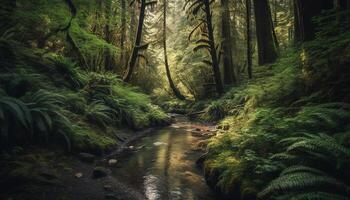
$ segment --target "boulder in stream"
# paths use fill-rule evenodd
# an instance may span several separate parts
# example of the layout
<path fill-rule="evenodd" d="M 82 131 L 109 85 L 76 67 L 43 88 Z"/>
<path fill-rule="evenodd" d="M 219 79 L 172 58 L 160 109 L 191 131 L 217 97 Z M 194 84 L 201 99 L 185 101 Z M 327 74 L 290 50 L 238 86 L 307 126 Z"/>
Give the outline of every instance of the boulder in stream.
<path fill-rule="evenodd" d="M 92 174 L 92 178 L 96 179 L 105 177 L 106 176 L 111 172 L 107 169 L 103 167 L 95 167 L 93 170 Z"/>
<path fill-rule="evenodd" d="M 90 163 L 94 162 L 94 161 L 96 158 L 96 156 L 92 154 L 86 153 L 79 153 L 78 156 L 79 160 L 81 160 L 81 161 Z"/>

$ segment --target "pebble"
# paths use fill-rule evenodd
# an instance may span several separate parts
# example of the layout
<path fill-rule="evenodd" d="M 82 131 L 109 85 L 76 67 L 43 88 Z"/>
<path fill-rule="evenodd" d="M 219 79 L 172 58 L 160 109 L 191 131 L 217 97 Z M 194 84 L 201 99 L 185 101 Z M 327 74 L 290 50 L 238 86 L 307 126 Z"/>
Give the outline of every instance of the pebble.
<path fill-rule="evenodd" d="M 79 172 L 75 174 L 76 179 L 77 178 L 79 178 L 83 177 L 83 174 Z"/>
<path fill-rule="evenodd" d="M 109 161 L 108 159 L 108 165 L 111 166 L 116 166 L 116 165 L 118 161 L 119 160 L 114 159 L 110 159 Z"/>

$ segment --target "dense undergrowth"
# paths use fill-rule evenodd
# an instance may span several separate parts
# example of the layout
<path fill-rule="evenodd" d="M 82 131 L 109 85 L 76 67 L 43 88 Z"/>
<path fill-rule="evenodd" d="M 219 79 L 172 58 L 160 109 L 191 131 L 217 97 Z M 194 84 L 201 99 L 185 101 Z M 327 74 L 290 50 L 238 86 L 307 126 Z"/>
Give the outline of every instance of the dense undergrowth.
<path fill-rule="evenodd" d="M 0 40 L 0 49 L 2 57 L 0 81 L 1 85 L 0 90 L 1 94 L 0 101 L 1 146 L 4 148 L 22 144 L 65 144 L 67 150 L 80 149 L 101 152 L 116 145 L 115 129 L 123 128 L 141 129 L 147 127 L 161 124 L 166 122 L 168 116 L 156 106 L 152 104 L 148 96 L 140 92 L 136 89 L 123 83 L 117 76 L 107 72 L 90 72 L 82 70 L 71 59 L 52 53 L 45 53 L 41 50 L 29 49 L 16 42 Z"/>
<path fill-rule="evenodd" d="M 350 175 L 348 169 L 350 165 L 350 128 L 349 81 L 349 69 L 350 41 L 348 24 L 339 25 L 339 20 L 336 27 L 326 25 L 338 19 L 336 15 L 330 13 L 317 19 L 322 28 L 318 34 L 316 40 L 304 44 L 301 50 L 291 50 L 287 52 L 274 64 L 257 70 L 255 79 L 233 89 L 220 99 L 211 103 L 200 118 L 211 121 L 221 120 L 218 127 L 222 129 L 208 146 L 208 157 L 204 164 L 205 172 L 208 183 L 228 199 L 348 199 L 350 192 Z"/>

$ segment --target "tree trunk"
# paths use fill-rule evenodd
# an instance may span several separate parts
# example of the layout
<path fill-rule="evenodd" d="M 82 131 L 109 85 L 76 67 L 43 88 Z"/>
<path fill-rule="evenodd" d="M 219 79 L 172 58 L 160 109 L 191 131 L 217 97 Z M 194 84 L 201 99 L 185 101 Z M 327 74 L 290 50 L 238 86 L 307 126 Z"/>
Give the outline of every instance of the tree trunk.
<path fill-rule="evenodd" d="M 258 43 L 259 65 L 265 65 L 263 64 L 273 63 L 277 58 L 277 49 L 274 37 L 272 20 L 268 0 L 254 0 L 254 6 L 256 26 L 257 38 Z"/>
<path fill-rule="evenodd" d="M 315 24 L 312 21 L 313 17 L 320 15 L 323 10 L 332 9 L 333 7 L 334 1 L 332 0 L 320 0 L 316 3 L 315 1 L 311 0 L 296 0 L 297 10 L 297 17 L 296 17 L 299 21 L 299 30 L 300 40 L 301 42 L 313 40 L 315 38 L 316 28 Z"/>
<path fill-rule="evenodd" d="M 223 94 L 224 91 L 222 83 L 221 78 L 220 72 L 218 59 L 217 54 L 214 37 L 213 31 L 212 20 L 212 15 L 210 7 L 210 3 L 209 0 L 204 0 L 204 4 L 205 6 L 204 10 L 206 15 L 206 23 L 207 27 L 208 35 L 210 50 L 210 56 L 211 54 L 213 72 L 215 84 L 217 93 L 220 95 Z"/>
<path fill-rule="evenodd" d="M 273 10 L 274 16 L 274 26 L 277 26 L 277 22 L 278 24 L 277 19 L 277 0 L 273 0 L 273 2 L 274 10 L 273 8 L 274 12 Z"/>
<path fill-rule="evenodd" d="M 137 15 L 136 10 L 136 4 L 138 3 L 134 3 L 131 7 L 130 5 L 130 11 L 129 9 L 130 14 L 129 31 L 130 45 L 131 47 L 134 42 L 136 31 L 135 29 L 136 29 L 135 27 Z"/>
<path fill-rule="evenodd" d="M 293 8 L 294 12 L 294 44 L 299 44 L 297 43 L 301 42 L 301 37 L 300 20 L 299 18 L 300 14 L 300 10 L 298 6 L 299 6 L 298 0 L 293 0 L 294 10 Z"/>
<path fill-rule="evenodd" d="M 141 44 L 142 34 L 144 20 L 145 16 L 146 0 L 141 0 L 141 5 L 139 17 L 138 26 L 134 44 L 133 48 L 127 68 L 123 78 L 123 81 L 128 82 L 130 81 L 134 68 L 135 67 L 138 56 L 139 48 Z"/>
<path fill-rule="evenodd" d="M 337 9 L 339 9 L 343 10 L 348 9 L 350 8 L 350 0 L 335 0 L 335 5 Z"/>
<path fill-rule="evenodd" d="M 112 40 L 110 26 L 110 22 L 111 8 L 109 4 L 104 4 L 105 8 L 106 19 L 106 23 L 104 27 L 104 29 L 105 41 L 110 44 L 111 42 L 112 44 Z M 105 66 L 105 70 L 113 71 L 113 56 L 109 50 L 110 49 L 106 48 L 105 57 L 105 63 L 104 61 Z"/>
<path fill-rule="evenodd" d="M 246 0 L 246 22 L 247 24 L 246 29 L 247 47 L 247 67 L 248 75 L 249 79 L 252 79 L 253 75 L 252 72 L 252 58 L 251 41 L 251 5 L 251 0 Z"/>
<path fill-rule="evenodd" d="M 122 67 L 125 67 L 125 47 L 126 33 L 126 4 L 125 0 L 121 0 L 121 29 L 120 46 L 121 50 L 120 59 L 120 63 Z"/>
<path fill-rule="evenodd" d="M 236 82 L 236 79 L 234 66 L 232 56 L 232 39 L 231 34 L 230 19 L 229 4 L 228 0 L 221 0 L 222 11 L 221 12 L 221 19 L 222 23 L 221 26 L 222 42 L 223 56 L 224 76 L 224 83 L 227 84 L 231 84 Z"/>
<path fill-rule="evenodd" d="M 278 50 L 279 46 L 279 44 L 277 36 L 275 29 L 275 26 L 277 26 L 277 14 L 275 9 L 274 13 L 275 11 L 274 15 L 276 15 L 275 18 L 276 16 L 275 23 L 272 18 L 272 14 L 269 2 L 268 4 L 268 12 L 266 12 L 270 15 L 269 19 L 271 20 L 270 25 L 271 23 L 271 28 L 273 35 L 273 37 L 276 49 Z M 277 5 L 274 6 L 276 6 L 275 8 L 276 10 Z M 276 4 L 277 4 L 276 0 L 275 3 Z"/>
<path fill-rule="evenodd" d="M 185 98 L 180 92 L 175 85 L 172 79 L 168 61 L 167 52 L 167 41 L 166 43 L 167 37 L 167 30 L 166 32 L 167 24 L 167 0 L 162 0 L 164 1 L 163 14 L 163 42 L 164 54 L 164 58 L 166 73 L 170 87 L 177 98 L 181 100 L 185 100 Z"/>

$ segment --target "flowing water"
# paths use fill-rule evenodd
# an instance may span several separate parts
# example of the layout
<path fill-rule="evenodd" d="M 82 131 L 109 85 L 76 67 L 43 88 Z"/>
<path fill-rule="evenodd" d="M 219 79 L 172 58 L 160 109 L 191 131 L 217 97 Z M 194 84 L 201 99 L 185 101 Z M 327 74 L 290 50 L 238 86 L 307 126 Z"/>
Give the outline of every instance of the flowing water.
<path fill-rule="evenodd" d="M 181 199 L 182 200 L 211 200 L 215 199 L 214 194 L 206 184 L 201 170 L 196 167 L 195 161 L 203 152 L 199 151 L 195 149 L 199 142 L 204 139 L 201 135 L 190 131 L 194 129 L 196 125 L 191 123 L 183 117 L 177 117 L 177 122 L 172 125 L 147 136 L 132 144 L 131 148 L 140 149 L 127 154 L 120 158 L 119 166 L 113 173 L 119 180 L 141 192 L 145 195 L 146 199 L 153 200 Z"/>

